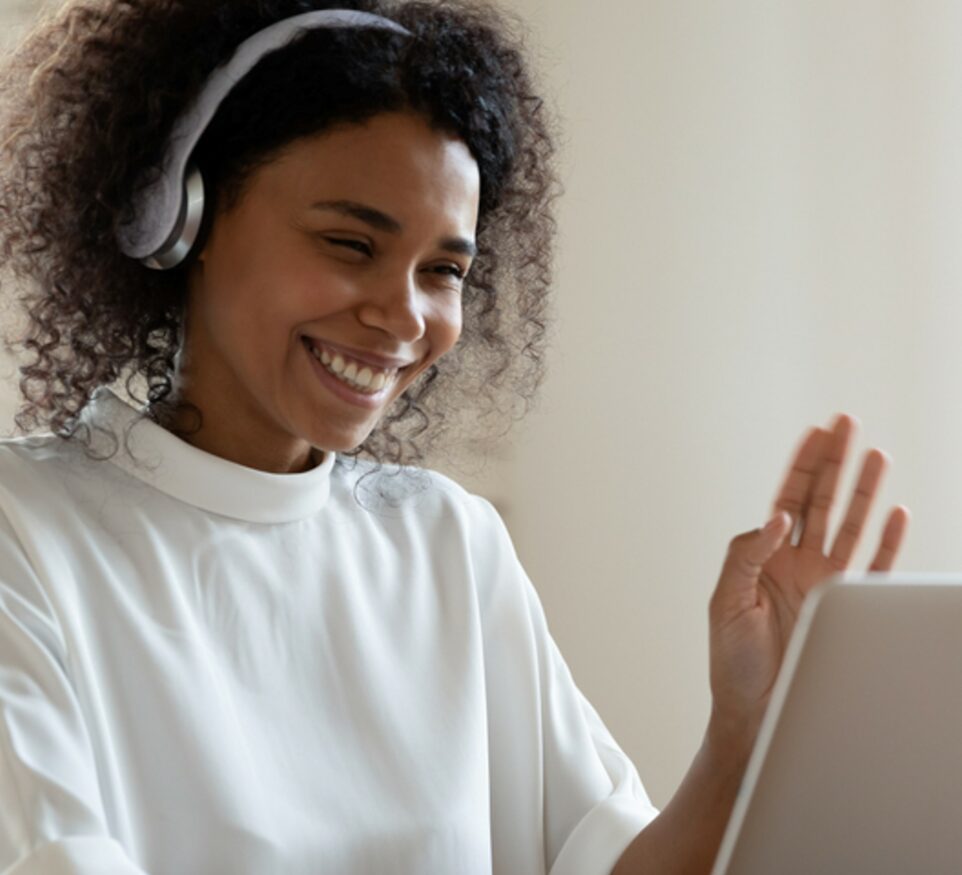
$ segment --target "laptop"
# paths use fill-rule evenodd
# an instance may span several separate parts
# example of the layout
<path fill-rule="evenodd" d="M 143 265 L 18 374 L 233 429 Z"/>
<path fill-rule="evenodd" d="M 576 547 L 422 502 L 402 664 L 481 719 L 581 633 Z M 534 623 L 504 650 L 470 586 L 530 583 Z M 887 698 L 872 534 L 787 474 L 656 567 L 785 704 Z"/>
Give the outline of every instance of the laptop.
<path fill-rule="evenodd" d="M 815 588 L 803 604 L 711 875 L 950 875 L 962 874 L 962 576 L 890 574 L 841 575 Z"/>

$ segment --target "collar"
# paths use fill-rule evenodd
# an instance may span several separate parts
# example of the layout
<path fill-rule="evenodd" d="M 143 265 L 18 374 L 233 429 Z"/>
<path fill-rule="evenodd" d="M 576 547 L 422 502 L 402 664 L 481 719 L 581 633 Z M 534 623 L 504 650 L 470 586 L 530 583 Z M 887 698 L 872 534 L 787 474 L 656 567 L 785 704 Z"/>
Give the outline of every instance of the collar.
<path fill-rule="evenodd" d="M 146 408 L 134 408 L 107 386 L 98 388 L 81 414 L 81 421 L 91 427 L 91 447 L 99 453 L 109 454 L 117 447 L 109 461 L 133 476 L 170 496 L 200 509 L 236 519 L 257 523 L 281 523 L 294 521 L 317 514 L 328 501 L 336 453 L 315 448 L 312 453 L 317 465 L 304 473 L 275 474 L 244 466 L 194 447 L 145 416 Z M 116 435 L 117 443 L 110 436 L 111 430 Z"/>

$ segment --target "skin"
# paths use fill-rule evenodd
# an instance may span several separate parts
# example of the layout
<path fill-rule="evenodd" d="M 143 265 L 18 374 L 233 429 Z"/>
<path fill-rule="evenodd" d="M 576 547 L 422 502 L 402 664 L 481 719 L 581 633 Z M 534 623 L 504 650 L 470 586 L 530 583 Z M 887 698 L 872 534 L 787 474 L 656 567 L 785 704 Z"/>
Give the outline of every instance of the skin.
<path fill-rule="evenodd" d="M 238 204 L 217 216 L 206 244 L 191 272 L 184 346 L 175 383 L 175 395 L 201 407 L 204 428 L 187 438 L 194 446 L 240 464 L 274 473 L 300 472 L 312 466 L 311 449 L 348 450 L 360 445 L 390 405 L 417 376 L 454 346 L 461 331 L 461 275 L 470 267 L 480 188 L 478 168 L 465 144 L 409 113 L 392 113 L 295 142 L 252 175 Z M 842 414 L 829 429 L 813 428 L 803 439 L 776 499 L 768 525 L 733 538 L 709 607 L 712 710 L 703 743 L 679 789 L 664 810 L 626 849 L 611 875 L 709 873 L 804 595 L 823 579 L 849 566 L 889 460 L 879 449 L 868 452 L 838 535 L 828 543 L 828 517 L 837 499 L 839 476 L 853 443 L 855 420 Z M 378 409 L 363 409 L 336 396 L 319 380 L 300 338 L 305 334 L 334 343 L 413 360 Z M 889 514 L 870 570 L 891 569 L 906 534 L 908 511 L 896 506 Z M 398 227 L 388 230 L 360 217 L 311 205 L 329 201 L 361 203 L 391 217 Z"/>
<path fill-rule="evenodd" d="M 199 448 L 239 464 L 273 473 L 299 472 L 312 467 L 311 447 L 332 451 L 351 449 L 362 443 L 394 400 L 426 369 L 455 345 L 461 330 L 461 277 L 471 266 L 481 181 L 477 165 L 466 145 L 412 113 L 384 113 L 363 124 L 345 125 L 292 143 L 250 175 L 238 204 L 216 216 L 209 236 L 190 273 L 184 344 L 174 382 L 175 396 L 199 406 L 205 418 L 201 430 L 185 439 Z M 323 341 L 410 361 L 379 408 L 370 411 L 339 398 L 318 378 L 301 338 L 306 334 Z M 391 218 L 398 229 L 332 208 L 314 208 L 315 203 L 363 204 Z M 193 421 L 185 414 L 179 426 Z"/>

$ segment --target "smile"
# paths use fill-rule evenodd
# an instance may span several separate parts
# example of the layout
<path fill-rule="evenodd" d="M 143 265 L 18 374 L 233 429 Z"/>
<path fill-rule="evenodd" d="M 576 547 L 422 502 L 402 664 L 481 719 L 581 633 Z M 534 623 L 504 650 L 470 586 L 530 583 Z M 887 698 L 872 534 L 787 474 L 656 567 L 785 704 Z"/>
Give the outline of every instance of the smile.
<path fill-rule="evenodd" d="M 322 345 L 318 348 L 305 337 L 304 342 L 311 354 L 320 362 L 327 372 L 331 374 L 341 382 L 355 391 L 367 395 L 375 395 L 394 384 L 398 373 L 398 369 L 381 370 L 364 363 L 357 362 L 341 354 L 328 349 Z"/>

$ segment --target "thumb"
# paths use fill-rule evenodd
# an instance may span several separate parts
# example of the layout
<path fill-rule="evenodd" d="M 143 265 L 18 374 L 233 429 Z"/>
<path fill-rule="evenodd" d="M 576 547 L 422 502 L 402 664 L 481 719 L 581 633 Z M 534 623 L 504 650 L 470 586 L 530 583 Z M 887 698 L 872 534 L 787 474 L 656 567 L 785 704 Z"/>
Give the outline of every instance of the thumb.
<path fill-rule="evenodd" d="M 756 589 L 762 568 L 782 544 L 792 525 L 791 517 L 785 511 L 779 511 L 763 527 L 735 537 L 731 542 L 712 601 L 722 607 L 738 610 L 754 607 L 756 600 Z"/>

